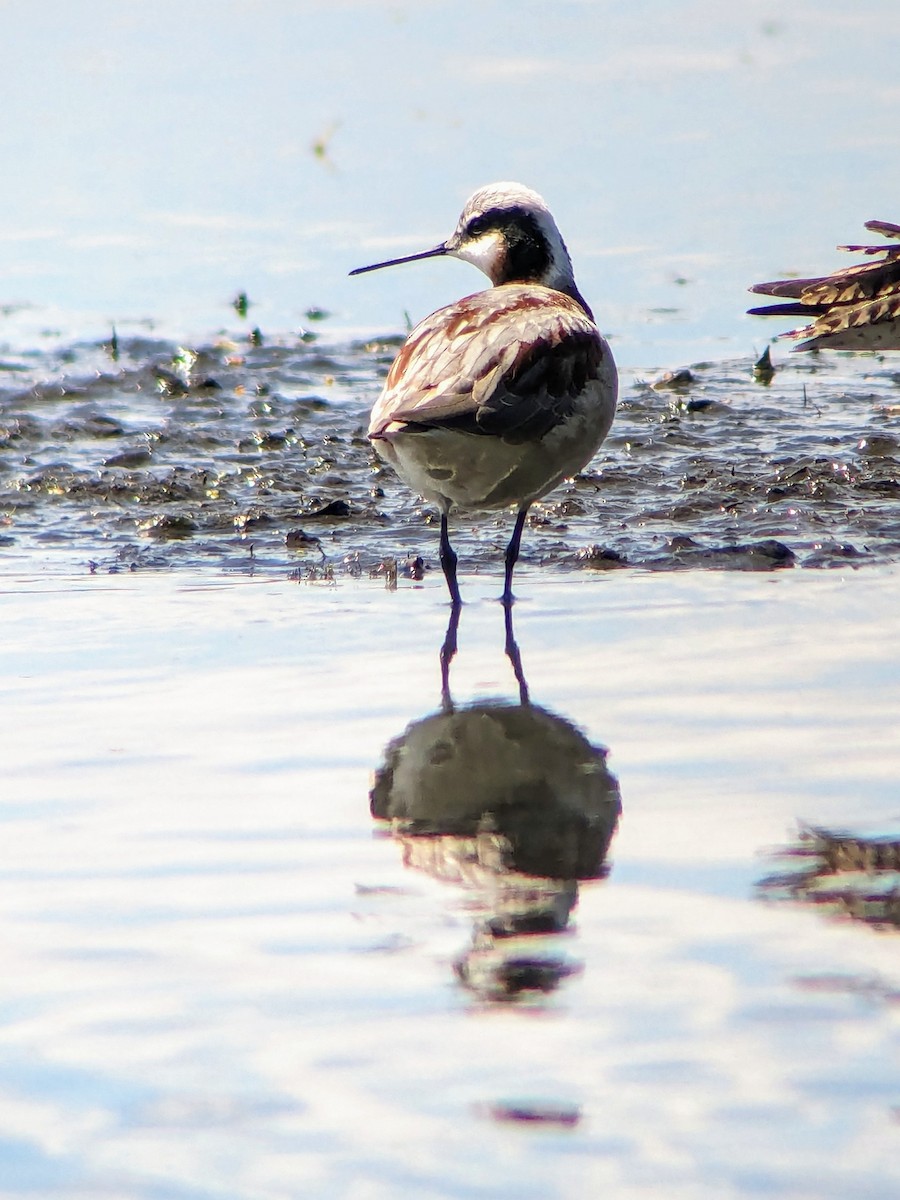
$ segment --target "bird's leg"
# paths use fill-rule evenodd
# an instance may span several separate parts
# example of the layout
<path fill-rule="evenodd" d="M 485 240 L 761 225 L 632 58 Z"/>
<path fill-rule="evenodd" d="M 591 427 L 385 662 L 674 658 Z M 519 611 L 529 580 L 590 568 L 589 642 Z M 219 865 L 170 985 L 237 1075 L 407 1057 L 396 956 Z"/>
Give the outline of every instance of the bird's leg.
<path fill-rule="evenodd" d="M 462 603 L 456 576 L 457 556 L 450 543 L 448 529 L 448 518 L 446 512 L 442 512 L 440 528 L 440 561 L 447 583 L 453 606 L 458 606 Z"/>
<path fill-rule="evenodd" d="M 441 707 L 446 712 L 451 712 L 453 708 L 449 679 L 451 663 L 457 651 L 457 634 L 461 611 L 461 604 L 452 604 L 450 616 L 444 641 L 440 653 L 441 679 Z"/>
<path fill-rule="evenodd" d="M 520 703 L 526 706 L 529 702 L 529 694 L 527 682 L 525 678 L 519 648 L 514 636 L 512 610 L 513 599 L 504 599 L 505 629 L 506 638 L 505 645 L 505 652 L 511 663 L 516 680 L 519 686 Z"/>
<path fill-rule="evenodd" d="M 515 598 L 512 592 L 512 577 L 514 568 L 518 558 L 521 540 L 528 509 L 527 505 L 518 511 L 512 536 L 508 545 L 505 556 L 505 582 L 504 591 L 501 598 L 505 605 L 513 604 Z"/>

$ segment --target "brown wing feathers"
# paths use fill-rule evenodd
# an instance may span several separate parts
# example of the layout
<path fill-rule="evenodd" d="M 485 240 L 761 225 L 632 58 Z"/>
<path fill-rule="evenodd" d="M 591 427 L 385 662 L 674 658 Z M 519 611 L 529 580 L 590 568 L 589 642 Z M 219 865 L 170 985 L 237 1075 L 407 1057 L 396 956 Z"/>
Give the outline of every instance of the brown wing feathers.
<path fill-rule="evenodd" d="M 900 318 L 900 246 L 882 245 L 872 246 L 844 246 L 839 249 L 880 257 L 876 261 L 859 264 L 837 271 L 828 276 L 805 279 L 779 280 L 752 286 L 752 292 L 790 300 L 795 303 L 766 305 L 749 309 L 751 315 L 802 317 L 811 322 L 806 328 L 791 331 L 781 336 L 821 337 L 851 329 L 876 325 Z M 868 221 L 865 227 L 890 239 L 900 239 L 900 226 L 888 222 Z"/>
<path fill-rule="evenodd" d="M 589 380 L 596 377 L 602 357 L 599 339 L 585 331 L 570 334 L 554 346 L 539 342 L 531 344 L 514 370 L 503 378 L 474 416 L 478 431 L 501 436 L 510 441 L 527 440 L 544 436 L 557 424 L 571 415 Z"/>
<path fill-rule="evenodd" d="M 432 315 L 411 337 L 391 368 L 378 416 L 379 431 L 400 423 L 408 433 L 442 427 L 498 436 L 514 442 L 542 436 L 572 412 L 588 381 L 596 376 L 602 357 L 602 345 L 595 327 L 577 303 L 548 290 L 525 286 L 506 289 L 507 305 L 486 302 L 482 292 Z"/>

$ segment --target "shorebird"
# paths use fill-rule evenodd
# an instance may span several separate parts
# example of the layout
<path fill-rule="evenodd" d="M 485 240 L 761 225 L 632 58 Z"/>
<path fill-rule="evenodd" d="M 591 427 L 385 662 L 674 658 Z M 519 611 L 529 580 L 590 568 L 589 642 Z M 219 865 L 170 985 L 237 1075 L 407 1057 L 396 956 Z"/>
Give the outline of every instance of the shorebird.
<path fill-rule="evenodd" d="M 414 327 L 392 365 L 383 390 L 372 411 L 368 434 L 379 456 L 393 467 L 409 486 L 440 511 L 440 560 L 454 607 L 462 603 L 456 574 L 457 558 L 449 540 L 448 517 L 455 510 L 489 511 L 515 507 L 518 513 L 505 556 L 504 603 L 512 603 L 512 578 L 529 505 L 587 465 L 609 430 L 616 408 L 617 374 L 612 355 L 576 285 L 570 257 L 549 208 L 537 193 L 517 183 L 499 182 L 477 190 L 467 201 L 453 235 L 435 248 L 353 270 L 353 275 L 407 262 L 447 255 L 474 264 L 488 276 L 493 286 L 437 310 Z"/>
<path fill-rule="evenodd" d="M 839 250 L 867 255 L 875 260 L 839 270 L 827 276 L 805 279 L 790 279 L 757 284 L 749 291 L 789 299 L 795 303 L 768 305 L 750 309 L 750 315 L 802 317 L 811 323 L 779 335 L 783 338 L 805 338 L 793 349 L 878 350 L 900 350 L 900 245 L 839 245 Z M 900 225 L 873 220 L 866 223 L 866 229 L 890 239 L 900 239 Z"/>

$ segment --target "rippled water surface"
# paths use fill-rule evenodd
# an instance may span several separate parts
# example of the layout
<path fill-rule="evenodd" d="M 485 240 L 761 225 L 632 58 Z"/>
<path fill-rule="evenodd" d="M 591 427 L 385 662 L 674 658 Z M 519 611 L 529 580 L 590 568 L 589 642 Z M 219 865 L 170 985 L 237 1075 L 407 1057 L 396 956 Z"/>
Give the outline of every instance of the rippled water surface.
<path fill-rule="evenodd" d="M 459 653 L 451 672 L 454 711 L 440 708 L 439 652 L 447 613 L 439 581 L 387 591 L 378 580 L 296 583 L 271 578 L 218 583 L 187 572 L 5 579 L 2 590 L 4 723 L 0 929 L 5 964 L 0 993 L 0 1196 L 75 1197 L 485 1196 L 884 1197 L 897 1190 L 897 1041 L 896 852 L 864 849 L 897 828 L 900 706 L 896 567 L 859 571 L 612 573 L 584 578 L 530 572 L 514 615 L 530 703 L 524 706 L 503 650 L 503 615 L 492 584 L 466 576 Z M 790 856 L 806 828 L 832 831 L 796 862 Z M 851 824 L 855 840 L 839 852 L 834 839 Z"/>

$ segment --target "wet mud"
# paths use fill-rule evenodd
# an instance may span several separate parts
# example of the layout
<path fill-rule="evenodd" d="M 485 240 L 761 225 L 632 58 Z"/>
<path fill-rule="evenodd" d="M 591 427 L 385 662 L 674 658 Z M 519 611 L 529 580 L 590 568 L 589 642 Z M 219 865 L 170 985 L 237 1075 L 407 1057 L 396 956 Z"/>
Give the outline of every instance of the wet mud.
<path fill-rule="evenodd" d="M 421 576 L 438 570 L 436 516 L 377 460 L 365 436 L 368 413 L 402 337 L 326 346 L 300 337 L 265 341 L 255 334 L 189 349 L 147 336 L 21 353 L 0 351 L 0 551 L 9 563 L 26 559 L 99 571 L 180 568 L 285 573 L 311 579 L 347 575 Z M 522 567 L 588 572 L 621 568 L 758 570 L 855 566 L 896 561 L 900 554 L 900 372 L 890 357 L 783 354 L 772 373 L 754 371 L 755 359 L 694 365 L 688 370 L 624 374 L 614 429 L 588 469 L 533 507 L 523 544 Z M 457 517 L 452 533 L 465 572 L 499 571 L 511 516 Z"/>

